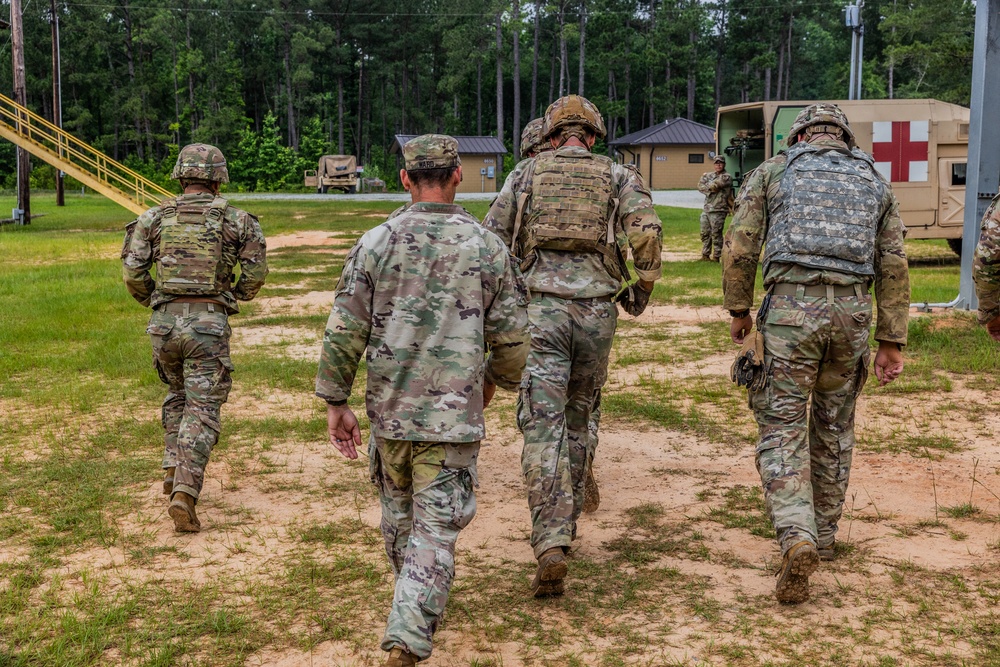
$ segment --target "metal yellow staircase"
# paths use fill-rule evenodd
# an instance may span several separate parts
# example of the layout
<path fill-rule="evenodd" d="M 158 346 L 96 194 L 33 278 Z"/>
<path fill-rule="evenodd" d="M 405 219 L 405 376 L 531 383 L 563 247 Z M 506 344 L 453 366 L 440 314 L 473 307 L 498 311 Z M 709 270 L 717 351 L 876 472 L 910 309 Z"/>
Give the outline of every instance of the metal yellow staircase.
<path fill-rule="evenodd" d="M 0 136 L 8 140 L 134 213 L 139 214 L 173 194 L 58 127 L 7 97 L 0 94 Z"/>

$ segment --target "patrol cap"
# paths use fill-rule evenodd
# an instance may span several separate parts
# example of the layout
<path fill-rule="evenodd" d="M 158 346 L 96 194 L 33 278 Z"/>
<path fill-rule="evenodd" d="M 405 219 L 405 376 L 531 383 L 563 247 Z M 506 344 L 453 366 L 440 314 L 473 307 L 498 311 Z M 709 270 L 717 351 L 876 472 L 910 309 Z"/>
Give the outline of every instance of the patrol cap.
<path fill-rule="evenodd" d="M 434 134 L 424 134 L 405 143 L 402 149 L 404 160 L 404 167 L 406 171 L 415 171 L 454 167 L 462 165 L 458 152 L 458 144 L 456 139 L 448 135 Z"/>
<path fill-rule="evenodd" d="M 722 163 L 724 166 L 726 163 L 726 158 L 721 154 L 714 156 L 713 163 Z"/>

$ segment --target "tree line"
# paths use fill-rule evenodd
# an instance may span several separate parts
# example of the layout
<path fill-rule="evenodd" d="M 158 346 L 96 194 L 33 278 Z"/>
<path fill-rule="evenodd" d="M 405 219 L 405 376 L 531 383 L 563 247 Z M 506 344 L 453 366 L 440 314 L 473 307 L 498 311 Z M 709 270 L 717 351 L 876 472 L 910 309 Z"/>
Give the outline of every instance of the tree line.
<path fill-rule="evenodd" d="M 396 160 L 387 154 L 394 135 L 429 132 L 498 136 L 513 153 L 525 122 L 542 114 L 549 101 L 568 93 L 584 94 L 600 107 L 612 138 L 679 116 L 712 125 L 718 105 L 772 99 L 838 99 L 846 97 L 851 36 L 843 21 L 843 0 L 83 0 L 56 0 L 61 33 L 63 125 L 67 130 L 143 173 L 164 181 L 177 146 L 198 140 L 218 145 L 231 158 L 235 185 L 248 189 L 287 187 L 301 183 L 301 170 L 325 152 L 357 154 L 369 174 L 392 178 Z M 869 0 L 864 6 L 865 36 L 863 93 L 866 98 L 932 97 L 959 104 L 969 104 L 974 12 L 972 0 Z M 52 116 L 51 8 L 48 2 L 27 2 L 24 11 L 28 105 L 47 118 Z M 0 177 L 9 187 L 14 173 L 13 148 L 4 141 L 0 147 Z M 0 50 L 0 85 L 11 91 L 10 39 Z M 48 177 L 43 169 L 34 179 L 44 187 Z"/>

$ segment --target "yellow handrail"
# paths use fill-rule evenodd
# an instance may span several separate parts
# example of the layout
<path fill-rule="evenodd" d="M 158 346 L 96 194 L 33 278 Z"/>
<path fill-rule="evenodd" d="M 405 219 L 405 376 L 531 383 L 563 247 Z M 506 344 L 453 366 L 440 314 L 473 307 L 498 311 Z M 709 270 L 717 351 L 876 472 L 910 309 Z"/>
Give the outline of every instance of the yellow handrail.
<path fill-rule="evenodd" d="M 0 136 L 10 141 L 137 214 L 159 203 L 164 198 L 174 196 L 170 192 L 51 123 L 6 96 L 0 95 Z"/>

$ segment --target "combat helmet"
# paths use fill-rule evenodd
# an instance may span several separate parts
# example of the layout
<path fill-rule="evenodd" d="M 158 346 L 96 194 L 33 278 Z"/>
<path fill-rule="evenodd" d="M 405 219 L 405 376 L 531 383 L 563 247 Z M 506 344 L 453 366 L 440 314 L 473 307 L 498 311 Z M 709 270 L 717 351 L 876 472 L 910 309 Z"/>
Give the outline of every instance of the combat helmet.
<path fill-rule="evenodd" d="M 531 154 L 539 152 L 545 141 L 542 135 L 544 120 L 543 118 L 537 118 L 532 120 L 527 124 L 522 132 L 520 145 L 521 159 L 529 157 Z"/>
<path fill-rule="evenodd" d="M 197 143 L 184 146 L 179 152 L 178 157 L 171 175 L 172 179 L 195 179 L 227 183 L 229 179 L 226 159 L 220 150 L 216 147 L 208 144 Z"/>
<path fill-rule="evenodd" d="M 581 125 L 593 131 L 600 138 L 605 138 L 606 130 L 602 116 L 595 105 L 582 96 L 572 94 L 560 98 L 550 104 L 545 113 L 542 133 L 543 139 L 548 139 L 561 128 L 572 125 Z"/>
<path fill-rule="evenodd" d="M 856 146 L 855 137 L 851 129 L 846 114 L 834 103 L 817 103 L 809 106 L 799 112 L 792 124 L 786 141 L 789 148 L 798 141 L 798 134 L 807 128 L 820 125 L 827 126 L 834 126 L 843 132 L 843 139 L 851 149 Z"/>

